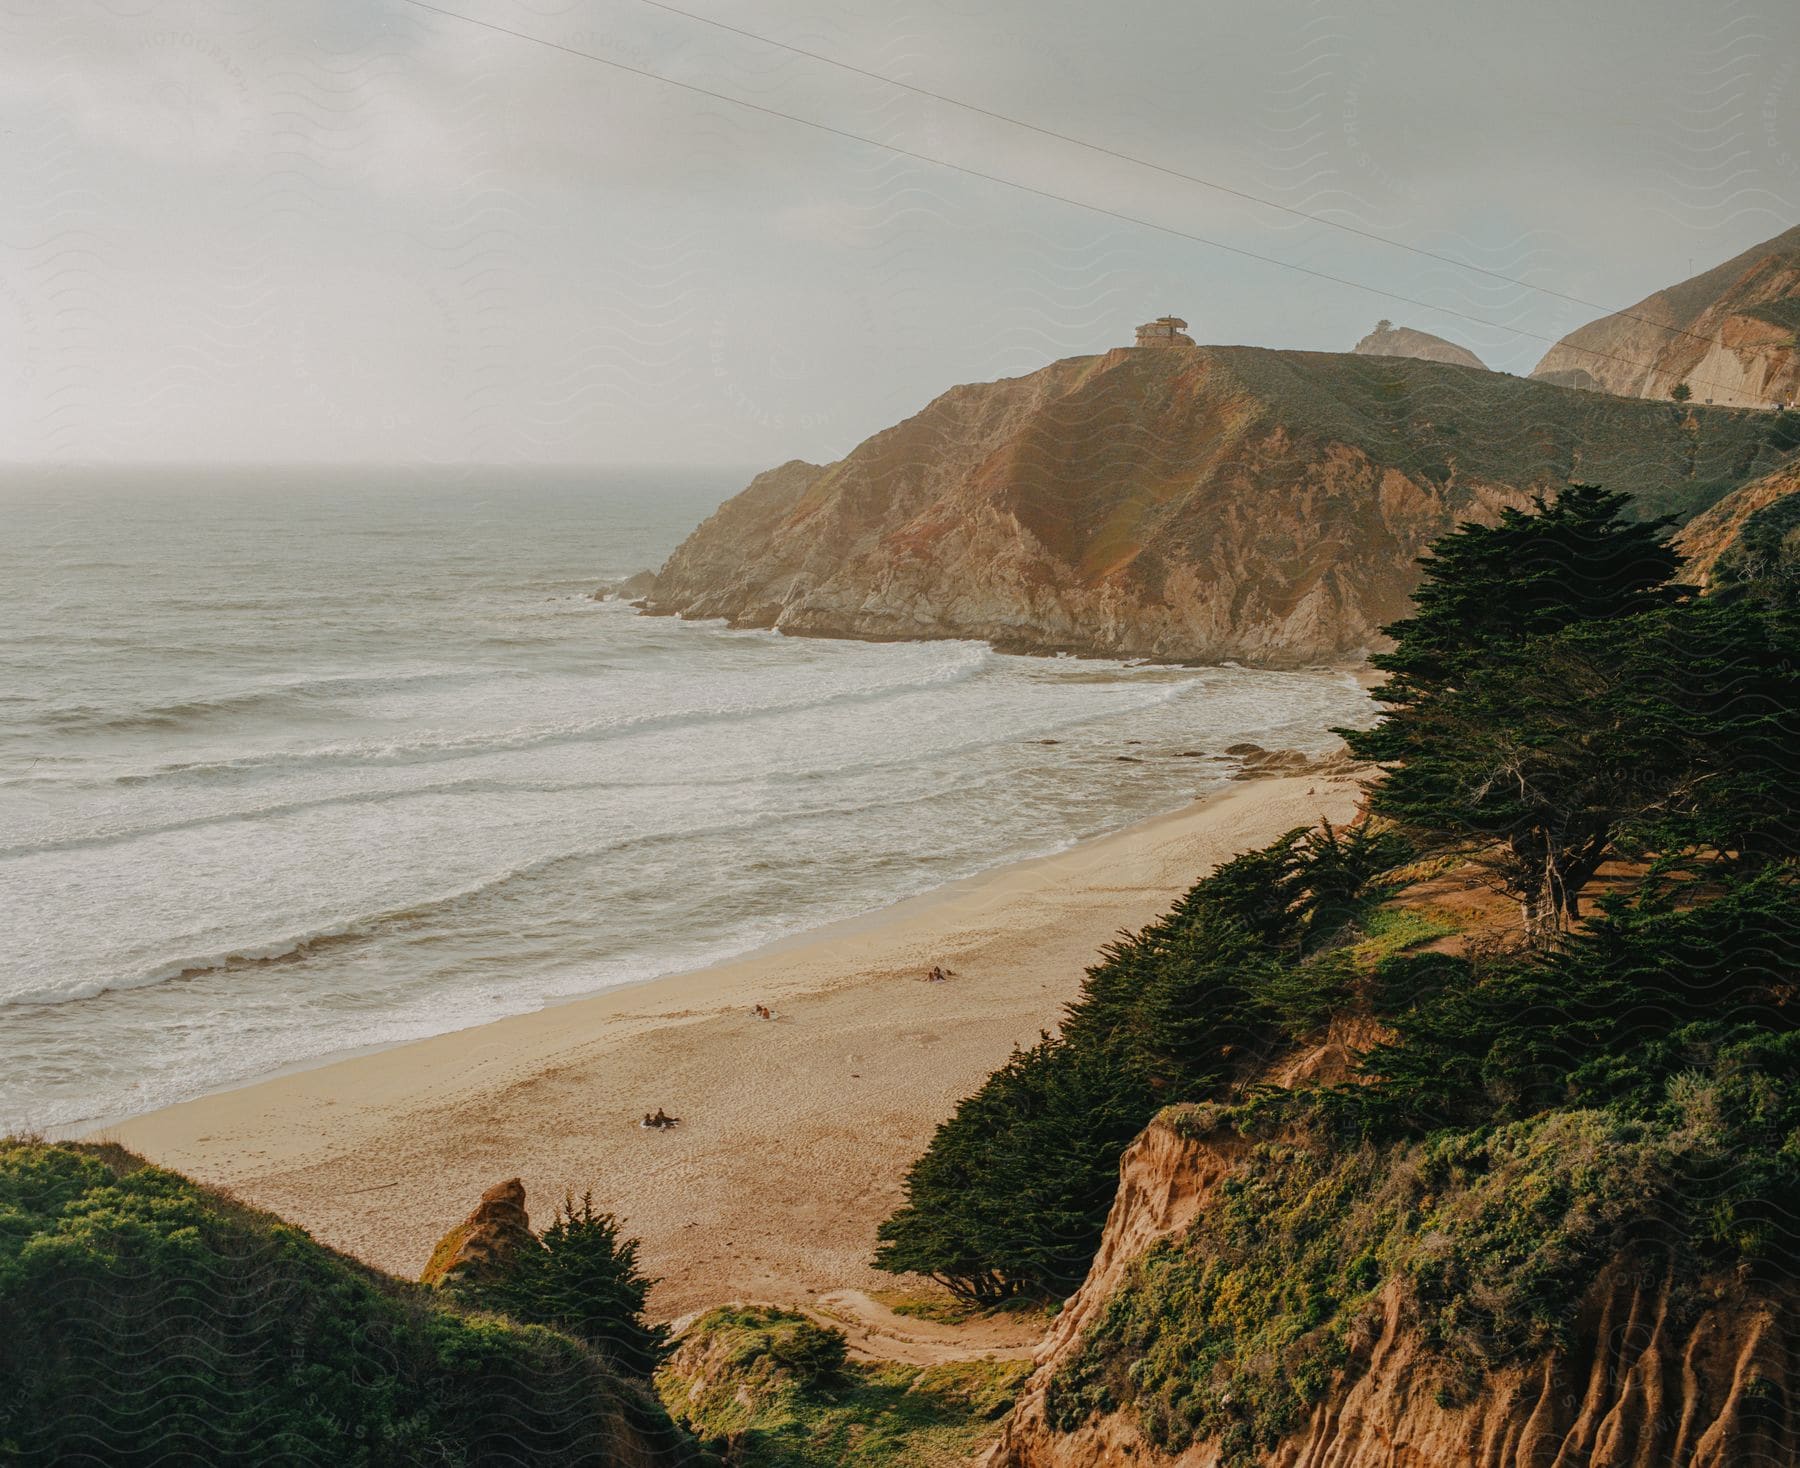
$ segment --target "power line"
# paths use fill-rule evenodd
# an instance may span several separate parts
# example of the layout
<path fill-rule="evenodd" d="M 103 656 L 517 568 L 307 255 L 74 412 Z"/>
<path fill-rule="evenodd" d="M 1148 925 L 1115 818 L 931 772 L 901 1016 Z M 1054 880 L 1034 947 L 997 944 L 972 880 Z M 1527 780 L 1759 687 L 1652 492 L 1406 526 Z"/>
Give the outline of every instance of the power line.
<path fill-rule="evenodd" d="M 1523 328 L 1511 327 L 1452 308 L 1428 302 L 1383 288 L 1234 245 L 915 150 L 611 58 L 561 42 L 438 6 L 426 0 L 399 0 L 415 8 L 654 81 L 713 100 L 1007 188 L 1245 258 L 1513 335 L 1555 345 L 1559 340 Z M 1650 371 L 1654 365 L 1587 348 L 1578 348 L 1587 355 Z M 1718 380 L 1697 379 L 1704 385 L 1721 386 Z"/>
<path fill-rule="evenodd" d="M 1716 346 L 1717 339 L 1653 320 L 1623 308 L 1616 309 L 1341 221 L 1282 203 L 1214 180 L 1173 168 L 1104 144 L 1063 132 L 978 104 L 770 37 L 660 0 L 637 0 L 640 4 L 699 23 L 1027 131 L 1150 171 L 1402 251 L 1574 304 L 1606 315 L 1619 316 Z"/>

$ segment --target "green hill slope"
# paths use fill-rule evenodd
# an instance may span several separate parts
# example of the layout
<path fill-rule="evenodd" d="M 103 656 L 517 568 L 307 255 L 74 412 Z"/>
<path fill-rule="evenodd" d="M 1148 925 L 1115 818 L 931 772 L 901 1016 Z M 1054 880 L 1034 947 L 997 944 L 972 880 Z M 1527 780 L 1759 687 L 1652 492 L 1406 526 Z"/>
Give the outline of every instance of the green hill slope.
<path fill-rule="evenodd" d="M 589 1349 L 554 1331 L 444 1309 L 424 1289 L 392 1279 L 315 1243 L 302 1231 L 111 1147 L 8 1141 L 0 1153 L 0 1462 L 30 1464 L 254 1463 L 259 1464 L 588 1464 L 619 1468 L 669 1468 L 694 1459 L 648 1389 L 619 1380 Z"/>

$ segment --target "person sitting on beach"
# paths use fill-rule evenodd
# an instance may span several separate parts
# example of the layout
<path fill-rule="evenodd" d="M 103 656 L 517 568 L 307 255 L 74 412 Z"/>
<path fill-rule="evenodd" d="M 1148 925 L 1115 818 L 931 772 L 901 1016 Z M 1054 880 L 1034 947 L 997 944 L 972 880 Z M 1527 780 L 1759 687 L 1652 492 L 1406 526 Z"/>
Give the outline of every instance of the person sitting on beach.
<path fill-rule="evenodd" d="M 659 1107 L 653 1119 L 652 1124 L 660 1128 L 668 1128 L 678 1124 L 679 1119 L 668 1116 L 664 1110 Z"/>
<path fill-rule="evenodd" d="M 927 982 L 938 983 L 946 981 L 948 973 L 940 966 L 934 965 L 930 970 L 927 976 Z"/>

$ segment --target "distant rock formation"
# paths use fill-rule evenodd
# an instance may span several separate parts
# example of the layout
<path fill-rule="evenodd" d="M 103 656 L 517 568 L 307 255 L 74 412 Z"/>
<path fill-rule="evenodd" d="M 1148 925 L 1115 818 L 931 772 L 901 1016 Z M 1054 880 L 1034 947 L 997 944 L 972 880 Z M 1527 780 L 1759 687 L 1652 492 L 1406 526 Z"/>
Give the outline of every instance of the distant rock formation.
<path fill-rule="evenodd" d="M 1385 319 L 1378 322 L 1374 330 L 1355 344 L 1354 353 L 1360 355 L 1412 358 L 1488 370 L 1483 362 L 1468 349 L 1435 335 L 1407 327 L 1396 327 Z"/>
<path fill-rule="evenodd" d="M 654 571 L 644 570 L 622 580 L 602 584 L 591 594 L 594 601 L 620 600 L 631 600 L 647 596 L 654 588 L 656 577 Z"/>
<path fill-rule="evenodd" d="M 1397 357 L 1200 347 L 1112 352 L 1057 362 L 1024 377 L 954 388 L 828 467 L 793 461 L 761 475 L 691 534 L 660 569 L 646 610 L 799 634 L 877 639 L 980 638 L 1004 650 L 1296 666 L 1358 658 L 1381 641 L 1379 627 L 1406 614 L 1425 545 L 1461 520 L 1484 519 L 1575 479 L 1629 489 L 1662 510 L 1691 514 L 1777 464 L 1765 416 L 1599 398 L 1497 373 Z"/>
<path fill-rule="evenodd" d="M 1235 782 L 1300 775 L 1320 775 L 1335 782 L 1359 778 L 1368 772 L 1353 760 L 1342 745 L 1329 754 L 1316 757 L 1296 749 L 1269 750 L 1253 743 L 1243 742 L 1228 746 L 1222 753 L 1236 764 L 1231 777 Z"/>
<path fill-rule="evenodd" d="M 1708 271 L 1649 296 L 1632 307 L 1583 326 L 1554 345 L 1530 374 L 1541 381 L 1628 396 L 1670 400 L 1684 384 L 1692 401 L 1727 406 L 1768 408 L 1793 401 L 1800 392 L 1800 225 Z"/>
<path fill-rule="evenodd" d="M 439 1240 L 420 1278 L 425 1285 L 442 1285 L 466 1278 L 478 1278 L 494 1271 L 521 1251 L 539 1246 L 525 1207 L 525 1188 L 517 1177 L 489 1187 L 470 1216 L 450 1230 Z"/>

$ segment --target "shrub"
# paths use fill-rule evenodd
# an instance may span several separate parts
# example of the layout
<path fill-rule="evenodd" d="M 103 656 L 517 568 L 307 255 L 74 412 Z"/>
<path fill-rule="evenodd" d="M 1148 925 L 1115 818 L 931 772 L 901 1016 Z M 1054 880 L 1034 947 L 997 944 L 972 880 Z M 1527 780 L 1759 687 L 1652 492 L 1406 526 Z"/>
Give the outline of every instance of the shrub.
<path fill-rule="evenodd" d="M 461 1299 L 503 1312 L 520 1321 L 550 1326 L 582 1339 L 627 1374 L 648 1378 L 670 1348 L 666 1327 L 648 1324 L 643 1316 L 652 1283 L 638 1268 L 638 1240 L 623 1237 L 615 1216 L 594 1210 L 591 1192 L 578 1201 L 568 1195 L 541 1236 L 542 1248 L 516 1252 L 493 1279 L 458 1287 Z"/>
<path fill-rule="evenodd" d="M 994 1421 L 1009 1409 L 1031 1365 L 1023 1361 L 950 1362 L 924 1369 L 898 1363 L 865 1363 L 846 1360 L 843 1334 L 793 1312 L 753 1306 L 724 1308 L 705 1315 L 690 1328 L 675 1356 L 658 1373 L 657 1382 L 669 1410 L 703 1439 L 727 1446 L 733 1468 L 884 1468 L 898 1464 L 928 1468 L 964 1468 L 974 1452 L 994 1435 Z"/>

